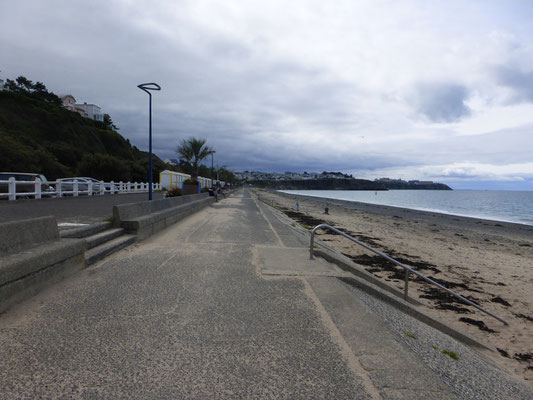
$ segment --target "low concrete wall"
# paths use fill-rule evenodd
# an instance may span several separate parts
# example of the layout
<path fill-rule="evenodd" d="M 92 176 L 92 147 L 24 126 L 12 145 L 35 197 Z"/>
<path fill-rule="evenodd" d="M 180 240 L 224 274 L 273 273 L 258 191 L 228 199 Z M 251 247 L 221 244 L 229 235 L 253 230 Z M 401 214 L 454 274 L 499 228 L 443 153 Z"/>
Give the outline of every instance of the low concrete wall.
<path fill-rule="evenodd" d="M 215 198 L 208 195 L 208 193 L 201 193 L 199 194 L 188 195 L 159 200 L 146 201 L 115 206 L 113 209 L 114 221 L 114 226 L 124 228 L 127 233 L 137 235 L 137 240 L 142 240 L 190 215 L 207 206 L 215 202 Z"/>
<path fill-rule="evenodd" d="M 0 251 L 0 312 L 8 308 L 13 304 L 31 296 L 45 286 L 62 279 L 66 275 L 81 269 L 85 266 L 85 241 L 76 239 L 60 239 L 56 221 L 54 217 L 43 217 L 39 218 L 10 222 L 0 224 L 0 237 L 2 244 Z"/>
<path fill-rule="evenodd" d="M 7 254 L 14 253 L 22 249 L 28 248 L 29 245 L 36 246 L 40 244 L 59 240 L 59 235 L 55 217 L 51 216 L 42 217 L 17 221 L 8 222 L 0 224 L 0 257 Z"/>

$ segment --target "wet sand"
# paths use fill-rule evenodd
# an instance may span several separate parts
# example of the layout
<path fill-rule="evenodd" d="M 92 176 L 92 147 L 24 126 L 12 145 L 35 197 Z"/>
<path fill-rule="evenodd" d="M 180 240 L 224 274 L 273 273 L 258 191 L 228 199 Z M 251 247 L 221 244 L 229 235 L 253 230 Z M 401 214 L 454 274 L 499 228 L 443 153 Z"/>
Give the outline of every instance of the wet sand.
<path fill-rule="evenodd" d="M 429 313 L 446 322 L 495 347 L 499 352 L 489 355 L 507 370 L 525 379 L 533 387 L 533 226 L 462 217 L 386 206 L 292 195 L 261 190 L 259 195 L 305 227 L 312 227 L 320 223 L 327 223 L 391 256 L 473 301 L 507 321 L 509 326 L 420 280 L 410 280 L 409 295 L 418 298 L 429 306 Z M 322 231 L 317 232 L 318 238 L 361 265 L 368 271 L 403 290 L 403 270 L 337 234 Z M 326 204 L 329 208 L 329 216 L 323 212 Z M 297 200 L 299 204 L 299 211 L 295 210 Z"/>

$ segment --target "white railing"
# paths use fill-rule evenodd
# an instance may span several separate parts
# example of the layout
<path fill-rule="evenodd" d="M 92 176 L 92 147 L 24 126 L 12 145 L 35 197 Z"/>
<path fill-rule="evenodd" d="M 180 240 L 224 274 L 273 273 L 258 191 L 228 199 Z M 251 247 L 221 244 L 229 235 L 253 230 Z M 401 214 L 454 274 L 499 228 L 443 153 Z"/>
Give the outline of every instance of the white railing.
<path fill-rule="evenodd" d="M 149 184 L 140 182 L 110 182 L 98 181 L 98 182 L 75 180 L 68 182 L 59 180 L 42 182 L 39 178 L 33 181 L 17 181 L 13 176 L 7 180 L 0 180 L 0 199 L 7 198 L 14 201 L 18 198 L 33 198 L 73 196 L 76 197 L 84 195 L 90 196 L 95 195 L 148 192 Z M 161 185 L 153 182 L 152 191 L 161 190 Z"/>

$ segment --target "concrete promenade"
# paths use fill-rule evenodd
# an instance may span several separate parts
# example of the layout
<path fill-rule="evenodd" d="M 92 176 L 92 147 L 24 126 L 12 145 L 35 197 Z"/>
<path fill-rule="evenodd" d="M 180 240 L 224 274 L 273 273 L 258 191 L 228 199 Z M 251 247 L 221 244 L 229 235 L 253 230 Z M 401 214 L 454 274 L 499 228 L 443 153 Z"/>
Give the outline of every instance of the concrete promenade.
<path fill-rule="evenodd" d="M 247 190 L 242 190 L 136 245 L 132 246 L 56 285 L 0 315 L 0 398 L 60 398 L 221 399 L 420 399 L 529 398 L 531 392 L 472 350 L 365 295 L 339 280 L 346 273 L 322 260 L 308 261 L 307 241 L 270 208 L 256 201 Z M 461 358 L 457 361 L 425 345 L 426 341 L 458 352 Z M 420 340 L 404 334 L 406 325 Z"/>

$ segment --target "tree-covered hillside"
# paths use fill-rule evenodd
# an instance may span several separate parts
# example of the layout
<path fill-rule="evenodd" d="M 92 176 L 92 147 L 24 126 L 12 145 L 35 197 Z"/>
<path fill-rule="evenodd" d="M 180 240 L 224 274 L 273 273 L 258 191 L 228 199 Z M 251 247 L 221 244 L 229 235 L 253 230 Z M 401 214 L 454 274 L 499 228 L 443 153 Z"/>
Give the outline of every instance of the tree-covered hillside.
<path fill-rule="evenodd" d="M 63 108 L 54 101 L 37 98 L 31 92 L 0 91 L 0 171 L 43 173 L 49 180 L 69 176 L 88 176 L 107 181 L 147 181 L 148 161 L 148 153 L 140 151 L 121 135 L 103 123 L 89 119 Z M 161 170 L 173 168 L 154 155 L 153 159 L 154 181 Z"/>

